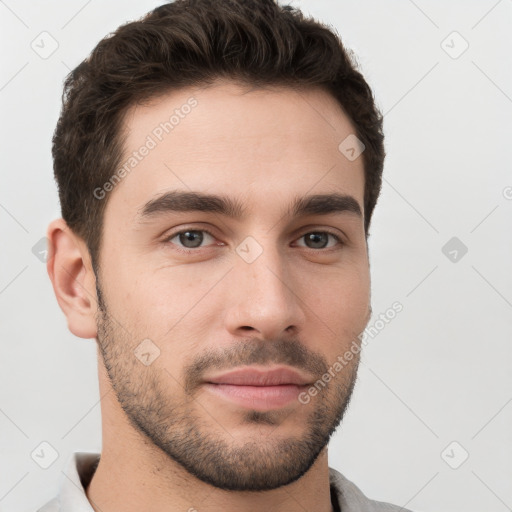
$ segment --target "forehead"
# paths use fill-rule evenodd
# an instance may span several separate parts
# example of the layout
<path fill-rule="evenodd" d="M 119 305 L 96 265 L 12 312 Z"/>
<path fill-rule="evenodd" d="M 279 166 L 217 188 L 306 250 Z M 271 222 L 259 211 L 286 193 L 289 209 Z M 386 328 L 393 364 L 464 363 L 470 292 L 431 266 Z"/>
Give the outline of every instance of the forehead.
<path fill-rule="evenodd" d="M 180 89 L 136 105 L 127 111 L 124 121 L 124 153 L 121 160 L 122 178 L 116 181 L 107 209 L 124 210 L 124 215 L 133 220 L 147 202 L 170 190 L 195 191 L 236 196 L 251 211 L 259 205 L 269 213 L 283 203 L 283 198 L 337 191 L 356 197 L 363 210 L 364 172 L 362 157 L 350 162 L 339 150 L 340 143 L 355 132 L 354 127 L 336 100 L 328 93 L 319 89 L 299 90 L 283 87 L 253 89 L 231 82 L 219 82 L 212 86 Z"/>

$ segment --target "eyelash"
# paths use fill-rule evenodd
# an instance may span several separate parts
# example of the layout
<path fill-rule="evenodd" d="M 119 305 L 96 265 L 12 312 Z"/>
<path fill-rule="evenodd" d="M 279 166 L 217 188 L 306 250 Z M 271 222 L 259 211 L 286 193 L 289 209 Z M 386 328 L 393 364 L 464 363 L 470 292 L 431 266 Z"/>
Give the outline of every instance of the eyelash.
<path fill-rule="evenodd" d="M 164 243 L 171 243 L 170 241 L 177 236 L 186 232 L 191 231 L 203 232 L 209 234 L 213 239 L 216 236 L 210 231 L 206 229 L 196 229 L 188 228 L 173 233 L 164 239 Z M 339 245 L 343 246 L 344 243 L 340 236 L 332 231 L 323 229 L 324 230 L 315 230 L 306 232 L 297 239 L 302 239 L 305 235 L 313 233 L 319 233 L 331 235 L 337 241 Z M 204 247 L 200 247 L 192 249 L 184 248 L 172 243 L 175 247 L 177 251 L 187 254 L 197 253 L 199 249 L 206 248 Z M 327 251 L 335 249 L 335 247 L 315 249 L 313 248 L 303 247 L 316 252 Z"/>

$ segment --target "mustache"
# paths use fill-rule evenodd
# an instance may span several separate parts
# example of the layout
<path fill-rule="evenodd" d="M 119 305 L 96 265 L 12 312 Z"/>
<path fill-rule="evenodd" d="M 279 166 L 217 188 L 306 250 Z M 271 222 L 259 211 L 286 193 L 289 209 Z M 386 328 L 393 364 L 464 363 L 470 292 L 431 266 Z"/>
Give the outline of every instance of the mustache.
<path fill-rule="evenodd" d="M 230 347 L 219 350 L 209 349 L 204 353 L 196 358 L 189 364 L 184 367 L 185 379 L 185 392 L 192 393 L 203 381 L 203 375 L 210 370 L 230 370 L 240 366 L 260 364 L 283 364 L 303 370 L 315 376 L 320 376 L 328 371 L 328 364 L 323 356 L 312 351 L 298 340 L 285 339 L 271 340 L 263 340 L 259 338 L 250 338 L 246 340 L 239 340 Z"/>

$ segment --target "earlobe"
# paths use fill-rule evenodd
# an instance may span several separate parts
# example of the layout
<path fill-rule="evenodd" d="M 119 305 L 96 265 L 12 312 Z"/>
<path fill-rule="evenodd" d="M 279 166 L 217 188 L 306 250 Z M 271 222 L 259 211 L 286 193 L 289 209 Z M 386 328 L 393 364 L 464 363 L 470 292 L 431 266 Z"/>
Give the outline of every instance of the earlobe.
<path fill-rule="evenodd" d="M 97 334 L 96 321 L 97 304 L 96 289 L 96 280 L 86 245 L 82 239 L 72 232 L 63 219 L 58 219 L 50 223 L 47 232 L 47 237 L 49 241 L 49 253 L 47 263 L 47 270 L 52 283 L 55 294 L 60 307 L 66 316 L 69 330 L 78 337 L 85 338 L 95 338 Z"/>

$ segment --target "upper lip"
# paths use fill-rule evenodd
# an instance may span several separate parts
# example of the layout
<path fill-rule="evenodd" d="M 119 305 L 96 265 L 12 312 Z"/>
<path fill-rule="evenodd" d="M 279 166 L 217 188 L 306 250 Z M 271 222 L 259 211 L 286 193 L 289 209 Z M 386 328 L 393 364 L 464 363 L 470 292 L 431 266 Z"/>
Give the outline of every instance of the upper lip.
<path fill-rule="evenodd" d="M 245 367 L 247 368 L 236 369 L 220 375 L 207 379 L 207 383 L 238 385 L 266 386 L 290 384 L 299 385 L 307 385 L 311 383 L 311 379 L 306 378 L 297 371 L 288 367 L 281 367 L 270 369 L 259 370 L 252 367 Z"/>

